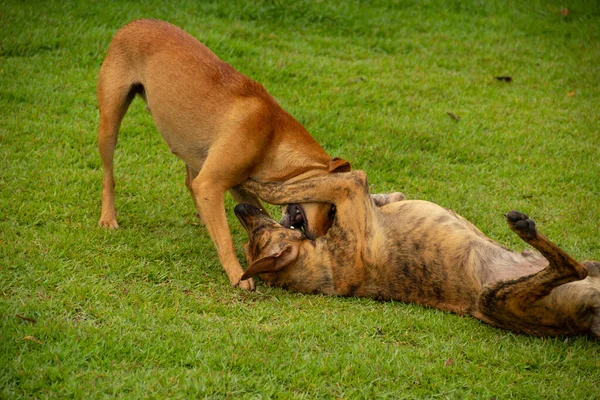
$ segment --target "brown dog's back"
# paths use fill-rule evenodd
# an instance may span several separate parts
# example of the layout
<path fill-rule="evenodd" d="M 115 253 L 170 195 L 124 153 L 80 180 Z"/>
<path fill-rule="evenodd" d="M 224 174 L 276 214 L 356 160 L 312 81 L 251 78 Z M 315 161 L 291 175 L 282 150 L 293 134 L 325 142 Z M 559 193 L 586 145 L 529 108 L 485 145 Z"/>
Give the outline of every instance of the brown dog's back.
<path fill-rule="evenodd" d="M 99 102 L 111 101 L 113 93 L 103 93 L 116 85 L 129 87 L 128 95 L 139 92 L 145 100 L 158 129 L 173 152 L 196 170 L 201 169 L 209 147 L 215 144 L 228 147 L 223 153 L 225 163 L 228 155 L 237 158 L 240 154 L 230 154 L 237 150 L 245 155 L 256 154 L 248 163 L 252 170 L 244 172 L 259 180 L 282 181 L 315 169 L 324 173 L 328 171 L 331 158 L 300 123 L 281 108 L 262 85 L 240 73 L 217 57 L 212 51 L 183 30 L 165 22 L 156 20 L 139 20 L 126 25 L 115 34 L 99 77 Z M 122 94 L 122 87 L 113 91 Z"/>

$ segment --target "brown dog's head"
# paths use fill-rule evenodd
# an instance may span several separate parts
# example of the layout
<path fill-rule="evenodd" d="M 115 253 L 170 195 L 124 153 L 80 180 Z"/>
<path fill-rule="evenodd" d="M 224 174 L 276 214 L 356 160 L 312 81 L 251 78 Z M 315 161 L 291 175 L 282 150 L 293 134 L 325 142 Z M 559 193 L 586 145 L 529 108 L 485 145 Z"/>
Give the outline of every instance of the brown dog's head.
<path fill-rule="evenodd" d="M 333 222 L 336 210 L 334 205 L 327 203 L 305 203 L 303 204 L 291 204 L 284 208 L 280 224 L 285 227 L 303 231 L 307 238 L 313 240 L 326 234 Z M 333 157 L 329 162 L 328 169 L 329 173 L 349 172 L 351 169 L 351 164 L 347 161 L 337 157 Z"/>
<path fill-rule="evenodd" d="M 240 204 L 235 207 L 235 214 L 247 231 L 249 240 L 245 247 L 246 258 L 249 266 L 242 276 L 242 280 L 248 279 L 257 274 L 270 273 L 280 271 L 297 260 L 299 247 L 302 241 L 307 240 L 305 235 L 300 229 L 288 229 L 270 218 L 254 206 L 246 204 Z"/>

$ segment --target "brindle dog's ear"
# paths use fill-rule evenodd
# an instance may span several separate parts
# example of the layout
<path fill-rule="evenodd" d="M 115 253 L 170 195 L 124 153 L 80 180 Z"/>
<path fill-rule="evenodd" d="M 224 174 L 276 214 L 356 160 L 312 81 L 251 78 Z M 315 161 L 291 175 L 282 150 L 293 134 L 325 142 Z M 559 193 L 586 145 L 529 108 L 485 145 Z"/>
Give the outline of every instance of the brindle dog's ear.
<path fill-rule="evenodd" d="M 351 170 L 351 164 L 347 161 L 337 157 L 334 157 L 330 160 L 328 169 L 330 173 L 346 172 L 350 172 Z"/>
<path fill-rule="evenodd" d="M 280 251 L 259 259 L 252 263 L 242 276 L 241 279 L 244 280 L 248 279 L 256 275 L 264 273 L 271 273 L 279 271 L 294 262 L 298 256 L 298 246 L 288 244 Z"/>

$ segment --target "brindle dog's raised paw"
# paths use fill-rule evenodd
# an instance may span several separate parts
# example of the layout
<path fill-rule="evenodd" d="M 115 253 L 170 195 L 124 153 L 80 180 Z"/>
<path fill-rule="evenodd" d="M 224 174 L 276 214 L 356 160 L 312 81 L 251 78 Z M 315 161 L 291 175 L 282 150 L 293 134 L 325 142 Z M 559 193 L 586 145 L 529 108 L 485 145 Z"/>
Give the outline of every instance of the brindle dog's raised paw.
<path fill-rule="evenodd" d="M 589 276 L 600 276 L 600 262 L 598 261 L 589 260 L 587 261 L 583 261 L 582 264 L 586 267 L 587 267 L 589 272 Z"/>
<path fill-rule="evenodd" d="M 524 239 L 532 239 L 536 237 L 537 233 L 535 222 L 526 215 L 520 212 L 513 210 L 506 214 L 505 216 L 510 227 L 517 234 Z"/>

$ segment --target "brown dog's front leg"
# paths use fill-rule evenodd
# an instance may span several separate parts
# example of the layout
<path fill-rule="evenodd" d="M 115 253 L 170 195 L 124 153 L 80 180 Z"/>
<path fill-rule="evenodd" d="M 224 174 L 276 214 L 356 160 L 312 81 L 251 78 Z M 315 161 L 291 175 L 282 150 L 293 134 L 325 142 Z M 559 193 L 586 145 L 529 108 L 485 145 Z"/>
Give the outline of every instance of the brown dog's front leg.
<path fill-rule="evenodd" d="M 192 183 L 193 191 L 198 209 L 199 214 L 207 229 L 216 247 L 220 261 L 232 285 L 248 290 L 254 290 L 254 283 L 252 279 L 246 280 L 240 280 L 243 273 L 242 268 L 236 256 L 233 242 L 226 217 L 224 202 L 224 197 L 226 189 L 219 185 L 218 182 L 208 179 L 204 176 L 211 176 L 211 173 L 204 175 L 204 169 Z"/>

